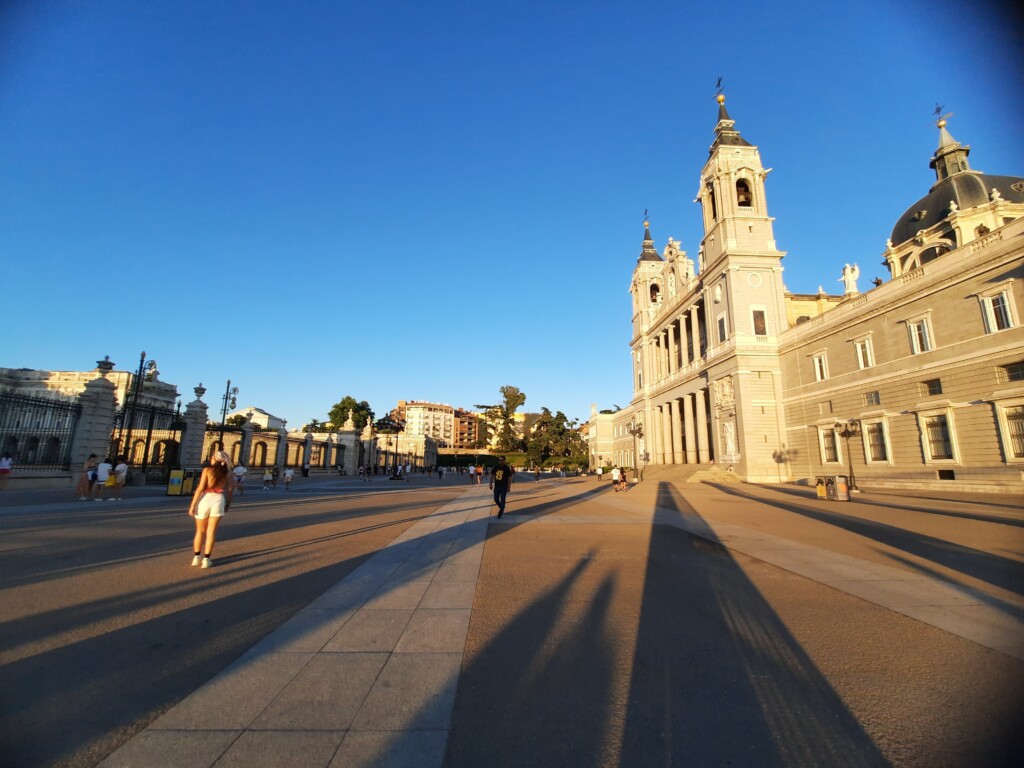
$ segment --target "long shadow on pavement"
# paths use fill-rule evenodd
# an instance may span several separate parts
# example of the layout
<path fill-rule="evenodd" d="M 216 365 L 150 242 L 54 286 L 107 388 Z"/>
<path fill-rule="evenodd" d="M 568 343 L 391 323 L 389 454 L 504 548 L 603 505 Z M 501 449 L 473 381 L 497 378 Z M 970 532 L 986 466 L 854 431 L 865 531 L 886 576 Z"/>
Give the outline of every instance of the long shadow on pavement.
<path fill-rule="evenodd" d="M 882 500 L 873 495 L 862 499 L 850 499 L 855 504 L 862 503 L 875 507 L 882 507 L 908 511 L 931 515 L 944 516 L 981 522 L 1019 527 L 1024 527 L 1024 519 L 1017 519 L 1008 517 L 940 509 L 922 504 L 899 504 Z M 766 490 L 800 498 L 806 501 L 818 501 L 814 491 L 799 490 L 782 486 L 757 486 Z M 956 499 L 940 499 L 947 503 L 963 504 L 968 505 L 972 504 L 977 505 L 977 501 L 972 502 Z M 1005 508 L 1021 511 L 1021 507 L 1015 507 L 1008 505 L 992 504 L 986 501 L 987 506 L 1001 506 Z"/>
<path fill-rule="evenodd" d="M 717 489 L 729 495 L 752 500 L 797 514 L 812 520 L 828 524 L 917 556 L 1017 594 L 1024 594 L 1024 564 L 998 555 L 987 553 L 941 539 L 883 523 L 844 514 L 838 511 L 825 511 L 803 505 L 778 501 L 755 495 L 734 486 L 714 484 Z"/>
<path fill-rule="evenodd" d="M 654 524 L 652 530 L 624 738 L 620 765 L 888 765 L 877 747 L 727 550 L 669 525 Z M 700 517 L 671 484 L 660 483 L 657 502 L 661 519 Z"/>

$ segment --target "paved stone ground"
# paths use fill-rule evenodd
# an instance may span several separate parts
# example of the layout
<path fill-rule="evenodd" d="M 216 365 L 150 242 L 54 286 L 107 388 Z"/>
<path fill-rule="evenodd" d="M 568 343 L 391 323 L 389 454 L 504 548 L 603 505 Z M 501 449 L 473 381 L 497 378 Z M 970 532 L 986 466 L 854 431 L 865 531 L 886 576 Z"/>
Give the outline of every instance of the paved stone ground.
<path fill-rule="evenodd" d="M 1024 685 L 1023 512 L 1014 499 L 866 495 L 847 505 L 819 502 L 803 489 L 648 482 L 619 495 L 590 479 L 517 485 L 506 518 L 493 519 L 486 487 L 475 487 L 411 528 L 221 674 L 109 757 L 102 765 L 478 766 L 513 765 L 1000 765 L 1019 757 Z"/>

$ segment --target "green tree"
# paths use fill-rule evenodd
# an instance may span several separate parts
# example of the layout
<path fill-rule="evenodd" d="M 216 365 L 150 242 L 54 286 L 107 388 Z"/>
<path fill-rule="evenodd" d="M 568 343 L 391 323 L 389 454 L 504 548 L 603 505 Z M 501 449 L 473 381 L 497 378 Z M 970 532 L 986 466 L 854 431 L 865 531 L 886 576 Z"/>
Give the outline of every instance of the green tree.
<path fill-rule="evenodd" d="M 350 395 L 346 395 L 343 399 L 334 405 L 329 412 L 329 419 L 336 429 L 342 428 L 347 420 L 351 411 L 353 420 L 357 429 L 363 429 L 367 423 L 373 421 L 374 413 L 367 401 L 363 400 L 358 402 Z"/>
<path fill-rule="evenodd" d="M 522 448 L 522 441 L 518 439 L 513 428 L 515 411 L 526 402 L 526 395 L 515 386 L 507 385 L 499 388 L 502 398 L 500 403 L 492 405 L 475 405 L 476 408 L 485 411 L 487 420 L 498 427 L 498 433 L 497 450 L 502 451 L 513 451 Z"/>
<path fill-rule="evenodd" d="M 239 414 L 232 416 L 228 417 L 225 422 L 226 425 L 236 427 L 240 427 L 244 425 L 248 420 L 245 415 Z"/>
<path fill-rule="evenodd" d="M 307 432 L 321 432 L 325 430 L 325 424 L 314 417 L 313 419 L 302 427 L 302 431 Z"/>

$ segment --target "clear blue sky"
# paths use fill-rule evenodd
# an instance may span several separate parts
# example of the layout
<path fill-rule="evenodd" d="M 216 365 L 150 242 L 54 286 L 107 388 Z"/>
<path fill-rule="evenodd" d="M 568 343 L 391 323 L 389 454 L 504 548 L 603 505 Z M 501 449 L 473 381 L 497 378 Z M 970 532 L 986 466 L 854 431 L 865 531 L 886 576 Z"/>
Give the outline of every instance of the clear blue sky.
<path fill-rule="evenodd" d="M 957 140 L 973 145 L 972 166 L 990 173 L 1024 175 L 1020 22 L 1003 4 L 950 2 L 730 2 L 443 2 L 43 2 L 0 4 L 0 253 L 4 326 L 0 366 L 84 371 L 108 353 L 121 369 L 133 369 L 144 349 L 189 401 L 200 380 L 214 409 L 228 377 L 240 387 L 239 404 L 260 406 L 298 426 L 350 393 L 382 414 L 400 398 L 434 400 L 465 407 L 496 401 L 500 385 L 515 384 L 527 394 L 526 411 L 546 406 L 585 419 L 589 403 L 626 405 L 630 398 L 628 284 L 641 245 L 644 208 L 659 251 L 671 235 L 695 258 L 701 234 L 695 191 L 713 134 L 715 78 L 724 76 L 730 114 L 770 168 L 767 195 L 790 291 L 837 290 L 842 263 L 857 261 L 864 277 L 886 276 L 880 255 L 895 219 L 935 181 L 927 162 L 939 139 L 930 114 L 937 101 L 956 114 L 948 126 Z"/>

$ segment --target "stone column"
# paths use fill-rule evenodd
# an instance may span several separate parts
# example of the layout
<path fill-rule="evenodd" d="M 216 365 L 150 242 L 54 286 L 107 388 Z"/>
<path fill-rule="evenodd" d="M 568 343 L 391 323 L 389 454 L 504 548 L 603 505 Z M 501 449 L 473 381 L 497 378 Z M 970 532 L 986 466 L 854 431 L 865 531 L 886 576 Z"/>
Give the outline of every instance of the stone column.
<path fill-rule="evenodd" d="M 667 465 L 672 464 L 671 433 L 669 406 L 665 404 L 659 407 L 659 420 L 660 450 L 661 463 Z"/>
<path fill-rule="evenodd" d="M 698 462 L 704 465 L 710 461 L 710 454 L 708 446 L 708 429 L 707 400 L 705 390 L 702 389 L 695 393 L 696 424 L 698 455 Z"/>
<path fill-rule="evenodd" d="M 670 401 L 670 419 L 672 426 L 672 443 L 673 463 L 678 464 L 684 464 L 684 459 L 682 441 L 681 422 L 679 408 L 679 402 L 676 398 Z"/>
<path fill-rule="evenodd" d="M 693 348 L 694 360 L 700 359 L 699 321 L 699 310 L 697 305 L 690 307 L 690 314 L 691 336 Z"/>
<path fill-rule="evenodd" d="M 333 467 L 334 451 L 335 442 L 333 434 L 328 436 L 325 442 L 324 453 L 323 459 L 325 468 L 329 470 Z"/>
<path fill-rule="evenodd" d="M 305 436 L 305 443 L 303 451 L 303 455 L 302 464 L 310 464 L 312 469 L 311 461 L 313 441 L 314 439 L 312 433 L 307 432 Z"/>
<path fill-rule="evenodd" d="M 186 406 L 183 418 L 186 425 L 179 453 L 179 465 L 183 468 L 195 468 L 200 467 L 205 457 L 203 455 L 205 445 L 206 429 L 208 414 L 208 406 L 200 399 L 206 390 L 200 385 L 194 389 L 197 398 Z"/>
<path fill-rule="evenodd" d="M 287 431 L 284 427 L 277 430 L 278 440 L 276 452 L 274 459 L 275 464 L 282 467 L 287 466 Z"/>
<path fill-rule="evenodd" d="M 91 454 L 96 454 L 101 460 L 106 457 L 110 449 L 116 404 L 115 397 L 116 386 L 106 379 L 106 375 L 114 366 L 107 360 L 100 362 L 99 374 L 97 378 L 86 383 L 84 391 L 78 395 L 81 412 L 71 443 L 70 456 L 72 483 L 77 482 L 81 467 Z"/>
<path fill-rule="evenodd" d="M 662 455 L 661 442 L 661 415 L 659 406 L 654 405 L 651 409 L 650 417 L 648 421 L 652 451 L 651 460 L 653 464 L 660 464 Z"/>
<path fill-rule="evenodd" d="M 678 369 L 678 360 L 677 341 L 675 329 L 675 322 L 673 321 L 668 327 L 667 332 L 669 345 L 669 371 L 670 375 L 675 373 Z"/>
<path fill-rule="evenodd" d="M 251 462 L 252 443 L 253 433 L 253 426 L 251 421 L 246 421 L 242 426 L 242 437 L 239 452 L 239 457 L 238 462 L 248 467 Z"/>
<path fill-rule="evenodd" d="M 687 394 L 683 400 L 683 408 L 684 426 L 686 441 L 686 464 L 697 464 L 697 449 L 695 441 L 694 416 L 694 398 L 693 394 Z"/>

